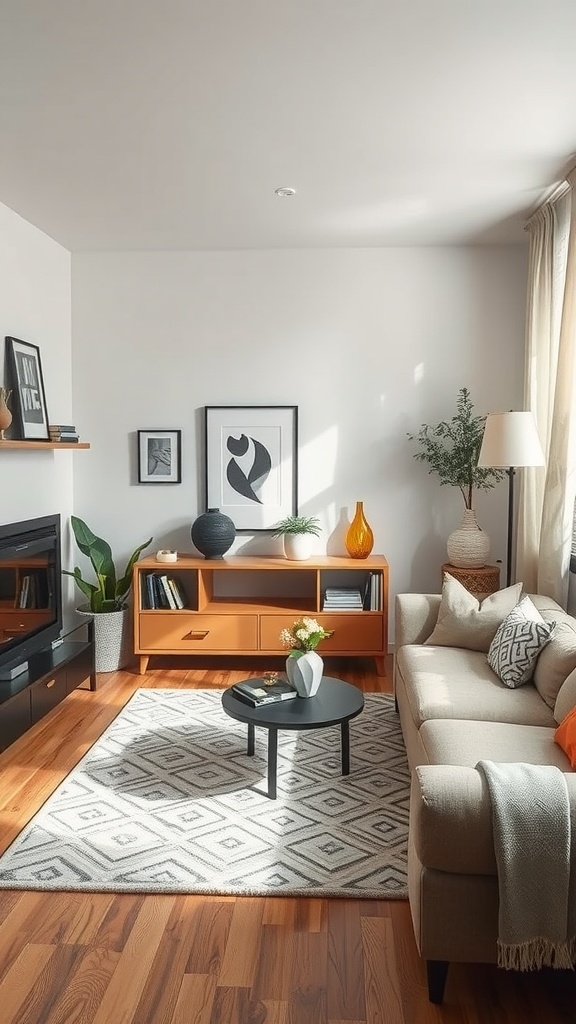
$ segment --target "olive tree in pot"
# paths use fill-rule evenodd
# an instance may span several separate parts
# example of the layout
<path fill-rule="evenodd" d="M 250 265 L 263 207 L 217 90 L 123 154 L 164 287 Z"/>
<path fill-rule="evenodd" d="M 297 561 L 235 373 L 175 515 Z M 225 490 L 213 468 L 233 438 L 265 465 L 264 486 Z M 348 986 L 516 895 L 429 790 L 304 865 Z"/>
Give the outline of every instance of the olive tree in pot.
<path fill-rule="evenodd" d="M 408 438 L 420 446 L 413 458 L 430 466 L 428 472 L 439 477 L 440 485 L 454 486 L 460 490 L 464 503 L 464 517 L 459 528 L 449 535 L 447 546 L 449 562 L 455 566 L 473 568 L 485 565 L 490 551 L 490 540 L 478 525 L 473 500 L 474 490 L 489 490 L 505 475 L 503 470 L 478 467 L 478 460 L 484 432 L 485 416 L 474 415 L 473 404 L 468 389 L 462 387 L 458 393 L 455 415 L 449 421 L 441 421 L 435 426 L 423 425 L 417 435 L 408 434 Z"/>
<path fill-rule="evenodd" d="M 109 672 L 118 670 L 128 662 L 131 652 L 131 635 L 128 598 L 132 584 L 132 569 L 141 552 L 152 543 L 152 538 L 138 547 L 130 557 L 122 575 L 118 577 L 109 544 L 97 535 L 78 517 L 71 516 L 71 524 L 77 545 L 81 552 L 90 559 L 97 582 L 91 583 L 84 579 L 80 568 L 76 565 L 73 571 L 63 570 L 64 574 L 72 577 L 80 590 L 88 599 L 87 603 L 76 608 L 79 614 L 93 617 L 95 644 L 95 667 L 97 672 Z"/>

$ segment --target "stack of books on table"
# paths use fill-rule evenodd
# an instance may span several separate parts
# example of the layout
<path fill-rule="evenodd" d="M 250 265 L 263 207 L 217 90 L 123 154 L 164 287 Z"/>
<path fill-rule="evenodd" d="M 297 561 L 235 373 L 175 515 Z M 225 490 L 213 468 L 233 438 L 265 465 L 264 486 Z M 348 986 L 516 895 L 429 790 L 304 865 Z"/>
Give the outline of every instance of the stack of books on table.
<path fill-rule="evenodd" d="M 67 425 L 51 424 L 49 427 L 49 439 L 54 442 L 77 443 L 79 440 L 79 435 L 75 426 L 73 425 Z"/>
<path fill-rule="evenodd" d="M 252 679 L 233 685 L 232 689 L 235 696 L 253 707 L 263 706 L 267 704 L 290 700 L 298 696 L 296 689 L 286 680 L 278 680 L 271 684 L 265 685 L 263 679 Z"/>
<path fill-rule="evenodd" d="M 338 588 L 332 587 L 327 587 L 325 592 L 322 611 L 353 610 L 363 610 L 364 604 L 361 592 L 359 588 L 345 587 Z"/>

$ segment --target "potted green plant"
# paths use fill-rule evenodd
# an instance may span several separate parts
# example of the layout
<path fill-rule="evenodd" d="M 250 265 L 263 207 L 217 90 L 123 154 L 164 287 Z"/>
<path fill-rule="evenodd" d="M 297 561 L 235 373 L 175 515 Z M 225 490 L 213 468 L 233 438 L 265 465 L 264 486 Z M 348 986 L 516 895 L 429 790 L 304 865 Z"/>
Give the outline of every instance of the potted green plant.
<path fill-rule="evenodd" d="M 125 665 L 130 655 L 129 632 L 128 598 L 132 583 L 132 569 L 141 552 L 152 543 L 152 538 L 138 547 L 130 557 L 122 574 L 118 576 L 109 544 L 93 533 L 86 523 L 76 516 L 71 516 L 71 525 L 77 545 L 81 552 L 89 558 L 96 578 L 94 584 L 84 579 L 80 567 L 76 566 L 73 571 L 63 570 L 64 574 L 72 577 L 80 590 L 88 599 L 87 604 L 79 606 L 77 612 L 94 617 L 96 671 L 104 672 L 117 670 Z"/>
<path fill-rule="evenodd" d="M 285 557 L 291 560 L 306 560 L 310 557 L 311 549 L 311 540 L 313 536 L 320 537 L 320 523 L 318 518 L 314 516 L 310 517 L 292 515 L 283 519 L 276 525 L 273 536 L 282 537 Z"/>
<path fill-rule="evenodd" d="M 489 537 L 479 528 L 473 506 L 474 489 L 488 491 L 505 475 L 503 470 L 479 467 L 478 459 L 483 437 L 485 416 L 476 415 L 468 389 L 462 387 L 458 393 L 455 415 L 449 420 L 444 420 L 433 426 L 423 424 L 417 434 L 408 434 L 408 438 L 420 447 L 413 457 L 429 466 L 428 472 L 439 477 L 440 485 L 454 486 L 460 490 L 464 503 L 464 519 L 459 529 L 451 534 L 448 540 L 448 557 L 451 564 L 463 567 L 480 567 L 486 564 L 490 548 Z"/>

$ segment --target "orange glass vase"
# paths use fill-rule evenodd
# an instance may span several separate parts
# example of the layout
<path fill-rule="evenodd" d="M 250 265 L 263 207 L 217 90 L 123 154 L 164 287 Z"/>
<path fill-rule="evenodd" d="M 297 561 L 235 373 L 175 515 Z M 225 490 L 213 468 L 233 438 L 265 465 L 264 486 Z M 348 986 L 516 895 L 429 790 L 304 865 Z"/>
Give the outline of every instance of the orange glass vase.
<path fill-rule="evenodd" d="M 364 515 L 363 502 L 356 502 L 356 511 L 353 519 L 348 529 L 345 540 L 346 549 L 351 558 L 362 559 L 368 557 L 373 548 L 374 540 L 372 531 Z"/>

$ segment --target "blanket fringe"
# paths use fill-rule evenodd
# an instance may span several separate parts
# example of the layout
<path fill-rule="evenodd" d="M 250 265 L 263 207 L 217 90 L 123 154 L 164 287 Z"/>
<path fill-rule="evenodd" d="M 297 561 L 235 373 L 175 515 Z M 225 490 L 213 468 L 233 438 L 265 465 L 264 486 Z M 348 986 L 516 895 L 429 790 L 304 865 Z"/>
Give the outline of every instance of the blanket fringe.
<path fill-rule="evenodd" d="M 507 944 L 498 940 L 498 966 L 505 969 L 523 971 L 538 970 L 544 967 L 550 967 L 556 969 L 570 969 L 574 970 L 576 962 L 576 935 L 569 940 L 555 943 L 548 939 L 540 937 L 519 944 Z"/>

